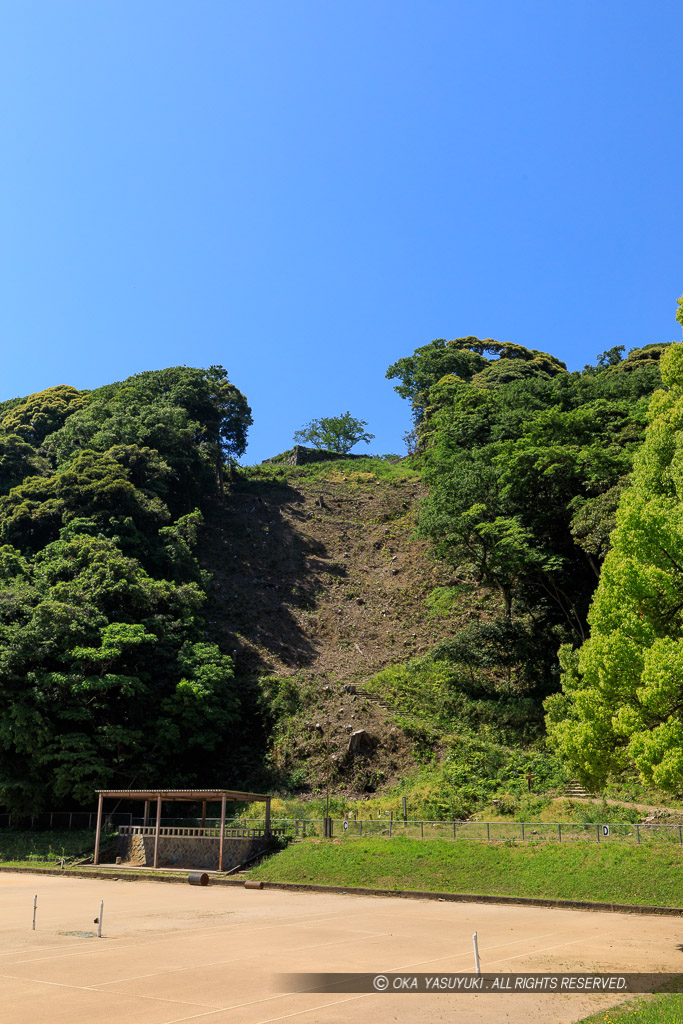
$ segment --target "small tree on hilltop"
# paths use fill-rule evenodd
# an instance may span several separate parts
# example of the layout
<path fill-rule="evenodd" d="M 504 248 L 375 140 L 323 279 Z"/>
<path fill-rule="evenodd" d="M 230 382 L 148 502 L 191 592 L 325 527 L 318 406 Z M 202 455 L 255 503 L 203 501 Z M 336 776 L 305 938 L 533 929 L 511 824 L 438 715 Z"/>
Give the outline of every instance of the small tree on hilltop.
<path fill-rule="evenodd" d="M 373 439 L 375 435 L 365 432 L 366 422 L 353 417 L 349 411 L 338 416 L 319 418 L 311 421 L 295 433 L 293 438 L 296 443 L 305 442 L 313 444 L 316 448 L 325 449 L 343 454 L 349 453 L 354 446 L 361 441 L 367 444 Z"/>

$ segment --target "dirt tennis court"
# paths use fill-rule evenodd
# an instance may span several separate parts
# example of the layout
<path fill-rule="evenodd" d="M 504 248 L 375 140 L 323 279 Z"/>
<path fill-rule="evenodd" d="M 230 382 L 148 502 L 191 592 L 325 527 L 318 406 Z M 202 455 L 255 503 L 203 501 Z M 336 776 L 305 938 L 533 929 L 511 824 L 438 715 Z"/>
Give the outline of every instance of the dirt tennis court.
<path fill-rule="evenodd" d="M 473 970 L 472 931 L 478 930 L 482 971 L 674 971 L 683 969 L 683 919 L 369 897 L 213 887 L 1 873 L 0 878 L 0 1002 L 3 1024 L 172 1024 L 199 1021 L 208 1024 L 254 1024 L 290 1020 L 313 1024 L 371 1022 L 504 1021 L 570 1022 L 619 1000 L 616 996 L 572 994 L 319 994 L 278 991 L 279 972 L 423 971 L 446 972 Z M 68 932 L 96 932 L 100 901 L 104 900 L 103 937 L 79 937 Z M 36 930 L 32 931 L 33 898 L 38 895 Z"/>

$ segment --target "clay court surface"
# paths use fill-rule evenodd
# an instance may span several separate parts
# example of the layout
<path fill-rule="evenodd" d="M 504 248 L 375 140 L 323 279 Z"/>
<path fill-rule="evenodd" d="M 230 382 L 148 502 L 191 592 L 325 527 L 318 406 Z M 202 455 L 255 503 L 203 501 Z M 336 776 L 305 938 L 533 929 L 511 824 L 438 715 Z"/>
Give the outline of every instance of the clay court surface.
<path fill-rule="evenodd" d="M 473 970 L 471 934 L 478 930 L 483 971 L 667 971 L 683 969 L 683 919 L 411 900 L 212 887 L 2 873 L 0 877 L 0 1002 L 3 1024 L 176 1024 L 199 1021 L 208 1024 L 258 1024 L 291 1020 L 314 1024 L 333 1022 L 433 1022 L 536 1021 L 569 1022 L 618 1001 L 610 995 L 382 994 L 294 994 L 277 985 L 277 974 L 292 971 L 450 971 Z M 104 899 L 103 938 L 81 937 L 64 933 L 95 930 L 100 901 Z M 33 896 L 38 895 L 37 928 L 31 931 Z"/>

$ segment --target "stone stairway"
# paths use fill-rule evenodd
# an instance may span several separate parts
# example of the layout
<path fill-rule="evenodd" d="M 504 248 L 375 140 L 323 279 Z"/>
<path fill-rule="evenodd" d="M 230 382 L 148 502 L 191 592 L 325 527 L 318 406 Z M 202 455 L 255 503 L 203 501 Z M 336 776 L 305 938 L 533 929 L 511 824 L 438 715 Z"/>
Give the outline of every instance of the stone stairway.
<path fill-rule="evenodd" d="M 355 695 L 376 705 L 376 706 L 393 714 L 399 715 L 403 718 L 419 724 L 424 723 L 424 717 L 414 712 L 404 711 L 394 706 L 378 695 L 366 690 L 360 689 L 355 689 Z"/>
<path fill-rule="evenodd" d="M 382 698 L 375 694 L 363 689 L 355 689 L 355 695 L 377 705 L 377 706 L 389 711 L 394 711 L 395 709 Z"/>
<path fill-rule="evenodd" d="M 585 798 L 589 798 L 592 794 L 588 793 L 576 780 L 570 780 L 565 789 L 564 794 L 565 796 L 570 798 L 574 797 Z"/>

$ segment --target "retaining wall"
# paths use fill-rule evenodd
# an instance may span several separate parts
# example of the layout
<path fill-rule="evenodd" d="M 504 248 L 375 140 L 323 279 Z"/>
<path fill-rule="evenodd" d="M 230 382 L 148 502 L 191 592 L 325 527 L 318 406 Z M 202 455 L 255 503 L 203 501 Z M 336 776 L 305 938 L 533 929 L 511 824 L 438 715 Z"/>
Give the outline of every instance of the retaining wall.
<path fill-rule="evenodd" d="M 323 449 L 308 448 L 297 444 L 292 449 L 277 456 L 263 460 L 262 464 L 280 464 L 296 466 L 317 462 L 330 461 L 344 459 L 354 459 L 368 457 L 359 453 L 351 453 L 343 454 Z"/>
<path fill-rule="evenodd" d="M 159 837 L 159 866 L 166 867 L 199 868 L 217 871 L 219 859 L 219 837 L 208 837 L 164 836 Z M 117 855 L 121 857 L 122 862 L 136 866 L 154 866 L 154 835 L 118 835 Z M 242 863 L 250 857 L 267 849 L 269 843 L 263 837 L 255 838 L 234 838 L 226 837 L 224 841 L 223 870 L 228 870 Z"/>

